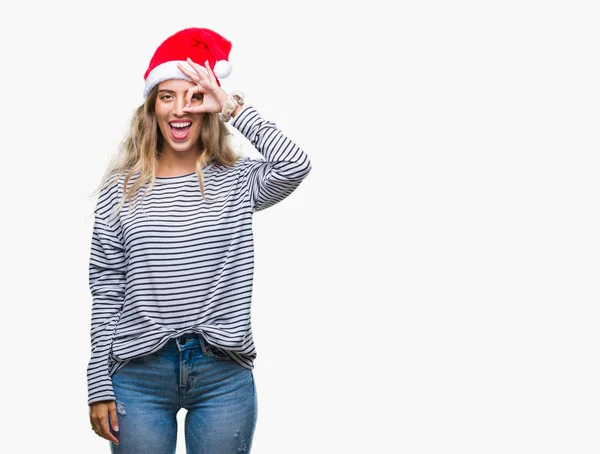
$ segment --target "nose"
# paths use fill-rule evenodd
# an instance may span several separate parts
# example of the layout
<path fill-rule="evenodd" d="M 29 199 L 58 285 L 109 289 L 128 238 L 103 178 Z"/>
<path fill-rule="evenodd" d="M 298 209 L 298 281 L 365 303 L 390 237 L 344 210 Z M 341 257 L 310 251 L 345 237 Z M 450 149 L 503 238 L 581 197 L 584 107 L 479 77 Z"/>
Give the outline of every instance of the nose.
<path fill-rule="evenodd" d="M 180 117 L 186 114 L 183 110 L 185 106 L 186 102 L 185 97 L 181 96 L 178 96 L 175 101 L 174 106 L 174 112 L 173 110 L 174 115 Z"/>

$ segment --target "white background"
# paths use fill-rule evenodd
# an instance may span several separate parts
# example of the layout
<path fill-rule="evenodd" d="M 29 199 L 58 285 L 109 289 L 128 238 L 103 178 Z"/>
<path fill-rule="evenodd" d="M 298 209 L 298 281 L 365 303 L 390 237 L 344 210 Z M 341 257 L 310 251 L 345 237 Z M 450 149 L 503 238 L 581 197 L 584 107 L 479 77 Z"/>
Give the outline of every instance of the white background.
<path fill-rule="evenodd" d="M 232 41 L 233 74 L 222 82 L 226 90 L 242 89 L 250 103 L 308 152 L 314 169 L 297 191 L 281 203 L 254 216 L 256 262 L 253 324 L 258 355 L 255 372 L 259 398 L 259 418 L 252 454 L 337 453 L 475 454 L 600 453 L 599 320 L 599 125 L 600 115 L 599 15 L 593 1 L 396 1 L 394 11 L 382 1 L 356 2 L 179 1 L 5 2 L 0 12 L 2 147 L 2 360 L 3 443 L 5 452 L 107 453 L 108 442 L 96 437 L 89 427 L 85 373 L 89 354 L 90 299 L 87 276 L 93 205 L 91 195 L 142 97 L 143 73 L 158 43 L 179 29 L 191 26 L 212 28 Z M 252 155 L 248 143 L 237 136 L 240 149 Z M 178 453 L 186 452 L 180 436 Z"/>

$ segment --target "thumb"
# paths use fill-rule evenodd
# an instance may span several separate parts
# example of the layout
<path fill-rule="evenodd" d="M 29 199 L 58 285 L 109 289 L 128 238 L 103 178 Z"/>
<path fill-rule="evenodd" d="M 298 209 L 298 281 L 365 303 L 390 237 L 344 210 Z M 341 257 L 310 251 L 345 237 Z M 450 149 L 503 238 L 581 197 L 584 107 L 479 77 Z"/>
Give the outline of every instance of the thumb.
<path fill-rule="evenodd" d="M 186 104 L 185 108 L 186 108 L 191 105 L 192 101 L 192 97 L 199 91 L 199 87 L 196 85 L 188 89 L 185 98 Z"/>
<path fill-rule="evenodd" d="M 109 412 L 109 416 L 110 424 L 113 430 L 118 432 L 119 431 L 118 422 L 118 418 L 116 409 L 116 405 L 112 405 L 110 408 Z"/>

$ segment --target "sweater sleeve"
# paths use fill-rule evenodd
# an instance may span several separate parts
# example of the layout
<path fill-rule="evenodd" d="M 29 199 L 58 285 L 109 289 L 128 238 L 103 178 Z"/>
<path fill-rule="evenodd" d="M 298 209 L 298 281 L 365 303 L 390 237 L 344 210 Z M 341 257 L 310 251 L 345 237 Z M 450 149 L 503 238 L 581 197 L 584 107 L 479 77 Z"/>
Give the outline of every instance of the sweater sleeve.
<path fill-rule="evenodd" d="M 252 106 L 245 106 L 239 114 L 232 119 L 232 125 L 242 133 L 263 156 L 266 160 L 252 160 L 246 175 L 250 193 L 250 201 L 254 211 L 258 211 L 272 206 L 287 197 L 296 189 L 311 170 L 311 164 L 306 153 L 280 131 L 275 124 L 262 118 Z"/>
<path fill-rule="evenodd" d="M 124 250 L 117 234 L 100 214 L 96 213 L 93 230 L 89 267 L 89 282 L 92 299 L 91 332 L 91 357 L 87 368 L 88 388 L 88 404 L 103 400 L 115 400 L 109 369 L 111 365 L 110 355 L 114 333 L 121 314 L 124 299 L 126 263 Z"/>

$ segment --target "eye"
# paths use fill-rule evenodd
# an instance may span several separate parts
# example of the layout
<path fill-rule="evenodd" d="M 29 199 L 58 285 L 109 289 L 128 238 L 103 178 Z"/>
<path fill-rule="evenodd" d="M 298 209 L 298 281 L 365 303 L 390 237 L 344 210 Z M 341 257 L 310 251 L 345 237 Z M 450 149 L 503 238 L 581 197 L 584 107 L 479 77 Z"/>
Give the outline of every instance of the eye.
<path fill-rule="evenodd" d="M 192 96 L 192 99 L 194 99 L 198 101 L 202 101 L 203 99 L 203 94 L 201 93 L 197 93 Z"/>
<path fill-rule="evenodd" d="M 174 97 L 170 94 L 163 94 L 161 95 L 160 95 L 159 99 L 165 101 L 172 99 Z"/>

